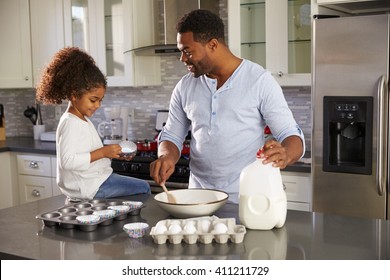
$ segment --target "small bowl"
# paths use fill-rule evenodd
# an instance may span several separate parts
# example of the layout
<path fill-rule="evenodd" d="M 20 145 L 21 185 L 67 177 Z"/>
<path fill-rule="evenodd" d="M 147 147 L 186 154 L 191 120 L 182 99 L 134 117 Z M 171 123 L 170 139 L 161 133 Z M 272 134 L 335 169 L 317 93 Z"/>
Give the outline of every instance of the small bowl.
<path fill-rule="evenodd" d="M 146 223 L 142 223 L 138 222 L 136 223 L 130 223 L 126 224 L 123 226 L 123 230 L 132 238 L 140 238 L 144 236 L 147 232 L 149 228 L 149 225 Z"/>
<path fill-rule="evenodd" d="M 120 158 L 126 160 L 130 160 L 136 155 L 137 151 L 137 146 L 134 142 L 130 141 L 122 141 L 118 144 L 120 145 L 122 149 L 122 153 L 120 154 Z"/>

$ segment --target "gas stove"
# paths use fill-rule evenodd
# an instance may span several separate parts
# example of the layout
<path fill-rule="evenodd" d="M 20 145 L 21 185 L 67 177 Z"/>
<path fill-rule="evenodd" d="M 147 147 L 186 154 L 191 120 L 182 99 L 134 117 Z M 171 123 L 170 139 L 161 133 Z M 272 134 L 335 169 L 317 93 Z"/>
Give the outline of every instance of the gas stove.
<path fill-rule="evenodd" d="M 128 161 L 113 159 L 111 165 L 115 173 L 123 175 L 146 180 L 150 185 L 153 193 L 157 193 L 162 191 L 162 188 L 155 183 L 150 176 L 150 164 L 157 158 L 157 154 L 145 153 L 139 153 L 130 161 Z M 181 189 L 188 188 L 188 184 L 190 171 L 189 164 L 189 159 L 186 157 L 181 157 L 176 165 L 174 172 L 166 183 L 166 187 L 169 189 Z"/>

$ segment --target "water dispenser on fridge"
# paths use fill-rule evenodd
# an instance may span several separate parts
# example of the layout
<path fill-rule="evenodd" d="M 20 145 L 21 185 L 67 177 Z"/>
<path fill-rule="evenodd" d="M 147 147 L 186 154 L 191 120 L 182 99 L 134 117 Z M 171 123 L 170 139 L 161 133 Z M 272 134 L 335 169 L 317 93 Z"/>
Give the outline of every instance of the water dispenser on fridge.
<path fill-rule="evenodd" d="M 324 107 L 323 162 L 323 171 L 352 173 L 357 174 L 371 174 L 372 170 L 372 97 L 358 97 L 324 96 Z"/>

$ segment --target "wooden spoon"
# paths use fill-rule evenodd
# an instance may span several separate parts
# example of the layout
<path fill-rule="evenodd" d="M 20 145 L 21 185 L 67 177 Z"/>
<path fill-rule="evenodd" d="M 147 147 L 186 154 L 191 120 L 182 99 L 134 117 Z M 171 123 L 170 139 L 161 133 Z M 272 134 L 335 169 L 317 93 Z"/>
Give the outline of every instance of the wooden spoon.
<path fill-rule="evenodd" d="M 171 203 L 176 204 L 177 202 L 177 201 L 174 195 L 169 191 L 168 190 L 165 185 L 166 184 L 162 184 L 161 186 L 166 194 L 167 195 L 167 199 L 169 203 Z"/>

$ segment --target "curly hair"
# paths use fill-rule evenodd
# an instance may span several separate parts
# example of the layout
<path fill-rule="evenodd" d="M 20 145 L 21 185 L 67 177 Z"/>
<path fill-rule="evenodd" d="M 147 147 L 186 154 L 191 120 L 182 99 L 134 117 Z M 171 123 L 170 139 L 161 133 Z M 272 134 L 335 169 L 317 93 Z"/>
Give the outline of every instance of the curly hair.
<path fill-rule="evenodd" d="M 199 10 L 194 10 L 184 15 L 178 22 L 176 26 L 177 33 L 193 32 L 194 40 L 198 42 L 205 43 L 209 41 L 214 38 L 218 39 L 220 41 L 225 44 L 224 25 L 222 20 L 219 16 L 215 14 L 210 11 L 202 9 L 197 9 Z"/>
<path fill-rule="evenodd" d="M 75 47 L 66 47 L 57 52 L 51 61 L 43 72 L 41 79 L 36 88 L 36 100 L 45 104 L 61 104 L 63 100 L 70 100 L 72 96 L 80 99 L 85 92 L 101 87 L 106 88 L 107 84 L 106 78 L 97 66 L 93 58 L 83 50 Z"/>

